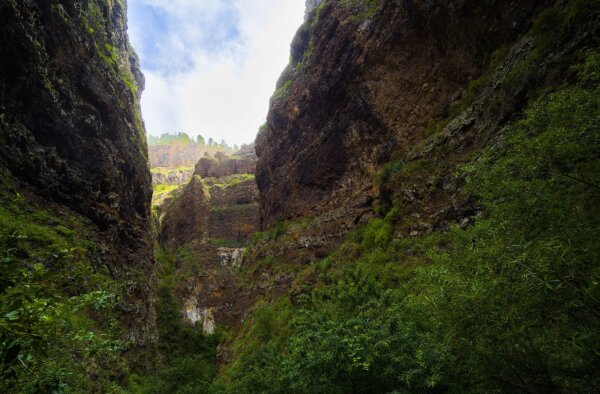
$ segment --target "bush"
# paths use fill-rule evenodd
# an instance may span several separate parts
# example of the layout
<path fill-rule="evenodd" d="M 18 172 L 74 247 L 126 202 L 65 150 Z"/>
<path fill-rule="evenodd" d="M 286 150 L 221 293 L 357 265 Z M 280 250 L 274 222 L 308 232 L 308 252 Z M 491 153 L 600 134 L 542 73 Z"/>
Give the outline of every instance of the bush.
<path fill-rule="evenodd" d="M 599 55 L 594 52 L 578 67 L 580 84 L 566 87 L 532 104 L 520 121 L 505 129 L 503 141 L 460 171 L 467 179 L 466 188 L 480 199 L 482 214 L 466 230 L 457 226 L 446 233 L 400 240 L 393 238 L 391 217 L 374 219 L 362 229 L 350 235 L 345 245 L 327 261 L 337 260 L 310 293 L 299 297 L 300 307 L 289 321 L 288 306 L 275 304 L 257 311 L 253 327 L 242 336 L 239 356 L 229 370 L 230 381 L 220 382 L 233 392 L 340 392 L 466 393 L 561 392 L 596 392 L 600 387 L 600 286 L 600 245 L 597 241 L 600 228 L 600 138 L 598 132 L 600 121 Z"/>

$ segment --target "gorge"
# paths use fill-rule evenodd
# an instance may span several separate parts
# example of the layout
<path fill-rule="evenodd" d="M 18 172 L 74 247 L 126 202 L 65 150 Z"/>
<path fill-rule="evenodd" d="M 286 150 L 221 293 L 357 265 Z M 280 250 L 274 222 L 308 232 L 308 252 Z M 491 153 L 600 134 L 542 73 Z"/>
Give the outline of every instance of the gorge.
<path fill-rule="evenodd" d="M 600 48 L 600 2 L 596 0 L 430 0 L 307 0 L 305 19 L 292 42 L 290 58 L 270 101 L 268 116 L 254 143 L 235 150 L 190 143 L 148 147 L 139 103 L 145 80 L 127 34 L 126 0 L 3 0 L 0 7 L 0 247 L 0 391 L 26 393 L 590 393 L 600 392 Z"/>

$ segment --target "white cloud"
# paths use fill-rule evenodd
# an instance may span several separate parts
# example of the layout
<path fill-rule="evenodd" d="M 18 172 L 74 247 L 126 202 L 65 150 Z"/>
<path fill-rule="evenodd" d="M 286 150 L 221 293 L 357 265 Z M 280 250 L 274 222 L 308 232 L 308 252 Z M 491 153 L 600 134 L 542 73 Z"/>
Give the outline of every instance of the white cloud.
<path fill-rule="evenodd" d="M 252 142 L 259 126 L 264 122 L 268 108 L 269 99 L 274 89 L 276 81 L 288 62 L 290 44 L 295 32 L 302 22 L 304 11 L 304 0 L 129 0 L 152 6 L 176 22 L 176 29 L 165 29 L 164 36 L 158 35 L 160 42 L 153 42 L 151 46 L 143 45 L 148 36 L 144 31 L 144 22 L 139 15 L 130 13 L 130 34 L 135 48 L 141 47 L 140 54 L 143 66 L 149 63 L 144 58 L 151 56 L 161 56 L 158 62 L 152 59 L 153 69 L 143 69 L 146 76 L 146 89 L 142 97 L 142 109 L 148 133 L 156 135 L 166 132 L 183 131 L 194 135 L 200 133 L 207 138 L 224 139 L 231 145 Z"/>

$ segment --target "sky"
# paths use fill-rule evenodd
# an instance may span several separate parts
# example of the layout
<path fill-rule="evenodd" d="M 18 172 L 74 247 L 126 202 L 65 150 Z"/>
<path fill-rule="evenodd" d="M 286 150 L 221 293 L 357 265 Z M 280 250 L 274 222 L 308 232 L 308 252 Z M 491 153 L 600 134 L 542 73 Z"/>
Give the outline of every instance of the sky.
<path fill-rule="evenodd" d="M 148 133 L 155 136 L 163 133 L 185 132 L 192 136 L 203 135 L 207 141 L 209 136 L 218 141 L 224 139 L 231 145 L 253 142 L 259 127 L 265 122 L 270 97 L 275 89 L 275 83 L 288 63 L 293 36 L 303 21 L 305 0 L 128 0 L 128 30 L 132 44 L 139 56 L 146 81 L 146 87 L 141 100 L 142 112 Z"/>

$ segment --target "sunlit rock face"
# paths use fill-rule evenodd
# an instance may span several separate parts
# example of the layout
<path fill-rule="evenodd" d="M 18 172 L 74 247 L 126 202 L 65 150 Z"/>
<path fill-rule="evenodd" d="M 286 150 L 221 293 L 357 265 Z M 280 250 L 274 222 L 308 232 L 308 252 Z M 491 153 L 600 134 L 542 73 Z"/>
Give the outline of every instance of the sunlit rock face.
<path fill-rule="evenodd" d="M 70 208 L 88 219 L 90 230 L 97 234 L 95 264 L 119 280 L 126 282 L 121 319 L 126 328 L 128 340 L 135 344 L 145 344 L 156 338 L 151 279 L 154 271 L 153 244 L 150 228 L 150 203 L 152 191 L 145 136 L 139 102 L 144 83 L 137 57 L 128 42 L 125 1 L 103 0 L 74 1 L 68 0 L 41 1 L 27 0 L 2 0 L 0 4 L 1 35 L 0 40 L 0 167 L 33 193 L 53 204 Z"/>
<path fill-rule="evenodd" d="M 175 169 L 161 168 L 153 168 L 152 171 L 152 181 L 153 185 L 182 185 L 188 183 L 193 175 L 194 170 L 191 168 L 179 168 Z"/>

